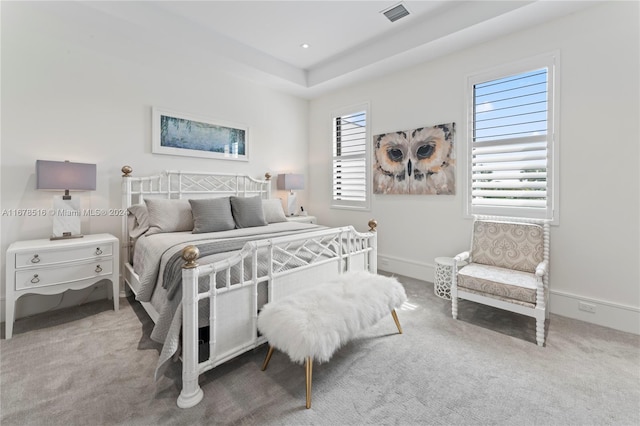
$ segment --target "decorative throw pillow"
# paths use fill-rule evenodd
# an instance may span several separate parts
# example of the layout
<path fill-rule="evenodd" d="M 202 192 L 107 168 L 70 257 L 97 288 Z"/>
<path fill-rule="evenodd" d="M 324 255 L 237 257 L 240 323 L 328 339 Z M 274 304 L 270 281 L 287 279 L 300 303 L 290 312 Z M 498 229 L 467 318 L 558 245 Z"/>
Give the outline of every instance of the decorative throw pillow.
<path fill-rule="evenodd" d="M 262 201 L 262 206 L 265 220 L 269 223 L 283 222 L 287 221 L 286 215 L 284 213 L 281 199 L 267 199 Z"/>
<path fill-rule="evenodd" d="M 137 238 L 147 232 L 149 228 L 149 221 L 148 210 L 145 204 L 137 204 L 129 207 L 128 210 L 129 213 L 127 222 L 129 229 L 129 236 L 132 238 Z"/>
<path fill-rule="evenodd" d="M 190 231 L 194 228 L 193 218 L 189 201 L 180 199 L 145 199 L 146 204 L 149 216 L 149 229 L 145 235 L 151 235 L 159 233 L 186 231 Z"/>
<path fill-rule="evenodd" d="M 237 228 L 244 228 L 267 225 L 267 221 L 265 219 L 262 206 L 262 200 L 259 196 L 253 197 L 245 197 L 247 198 L 231 196 L 230 199 L 232 212 Z"/>
<path fill-rule="evenodd" d="M 235 225 L 231 210 L 231 206 L 229 197 L 222 198 L 202 199 L 190 199 L 189 202 L 191 206 L 194 222 L 193 234 L 198 233 L 224 231 L 234 229 Z"/>

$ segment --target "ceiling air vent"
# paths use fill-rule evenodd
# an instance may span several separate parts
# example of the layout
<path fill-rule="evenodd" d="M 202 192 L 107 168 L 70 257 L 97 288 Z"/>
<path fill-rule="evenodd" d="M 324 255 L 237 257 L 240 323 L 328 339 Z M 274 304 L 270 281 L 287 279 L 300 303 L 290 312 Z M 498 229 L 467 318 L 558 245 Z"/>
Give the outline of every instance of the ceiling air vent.
<path fill-rule="evenodd" d="M 394 22 L 410 14 L 409 12 L 402 3 L 401 3 L 381 12 L 392 22 Z"/>

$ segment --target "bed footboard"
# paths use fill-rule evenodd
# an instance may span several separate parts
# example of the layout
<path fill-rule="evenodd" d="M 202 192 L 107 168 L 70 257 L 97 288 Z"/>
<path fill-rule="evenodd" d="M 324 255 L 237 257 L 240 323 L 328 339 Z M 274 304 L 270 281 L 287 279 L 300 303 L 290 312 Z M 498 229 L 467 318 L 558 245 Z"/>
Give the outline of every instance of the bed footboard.
<path fill-rule="evenodd" d="M 276 300 L 297 291 L 313 287 L 330 280 L 347 271 L 366 270 L 377 273 L 377 247 L 376 222 L 372 219 L 369 232 L 361 233 L 350 226 L 250 242 L 238 253 L 226 259 L 207 265 L 198 265 L 199 250 L 194 246 L 188 246 L 183 251 L 184 265 L 182 275 L 183 284 L 182 299 L 182 378 L 183 386 L 177 403 L 180 408 L 196 406 L 204 396 L 198 384 L 198 376 L 224 362 L 264 343 L 264 338 L 258 335 L 257 322 L 259 307 L 258 286 L 266 286 L 268 301 Z M 200 362 L 198 358 L 198 302 L 207 299 L 209 303 L 209 359 Z M 208 291 L 198 292 L 199 278 L 209 276 Z"/>

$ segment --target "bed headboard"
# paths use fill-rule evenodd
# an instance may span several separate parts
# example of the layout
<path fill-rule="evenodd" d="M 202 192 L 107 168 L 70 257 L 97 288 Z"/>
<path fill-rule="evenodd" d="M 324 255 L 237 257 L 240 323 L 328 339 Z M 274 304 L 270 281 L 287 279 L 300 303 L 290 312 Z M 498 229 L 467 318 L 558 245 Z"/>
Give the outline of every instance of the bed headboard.
<path fill-rule="evenodd" d="M 243 174 L 220 173 L 208 172 L 165 171 L 157 175 L 140 177 L 133 177 L 131 166 L 124 166 L 122 170 L 123 174 L 122 190 L 123 202 L 122 206 L 125 210 L 132 205 L 143 203 L 145 198 L 165 198 L 170 199 L 209 198 L 229 196 L 249 197 L 254 196 L 259 196 L 264 199 L 270 198 L 271 190 L 271 175 L 266 172 L 264 180 L 259 180 Z"/>
<path fill-rule="evenodd" d="M 255 179 L 247 175 L 241 174 L 206 172 L 165 171 L 153 176 L 133 177 L 131 166 L 123 166 L 122 171 L 122 206 L 124 211 L 131 206 L 144 203 L 145 198 L 185 199 L 212 198 L 229 196 L 248 197 L 259 196 L 264 199 L 269 199 L 271 194 L 271 175 L 266 172 L 264 180 Z M 129 233 L 128 218 L 125 214 L 123 218 L 122 229 L 124 253 L 130 258 L 131 239 Z"/>

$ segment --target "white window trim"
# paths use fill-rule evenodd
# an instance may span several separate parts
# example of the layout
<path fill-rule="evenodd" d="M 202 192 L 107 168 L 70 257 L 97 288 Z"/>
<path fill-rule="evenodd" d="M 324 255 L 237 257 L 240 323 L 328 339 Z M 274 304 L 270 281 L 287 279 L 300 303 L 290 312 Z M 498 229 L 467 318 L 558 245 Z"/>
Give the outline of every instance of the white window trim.
<path fill-rule="evenodd" d="M 369 102 L 361 103 L 337 109 L 331 112 L 331 130 L 332 140 L 330 145 L 331 153 L 331 170 L 329 180 L 330 193 L 331 204 L 330 208 L 337 209 L 364 211 L 371 211 L 371 157 L 372 153 L 371 140 L 371 115 Z M 333 188 L 334 184 L 333 179 L 333 137 L 335 129 L 334 126 L 335 118 L 341 116 L 365 110 L 366 116 L 365 137 L 367 142 L 365 146 L 366 147 L 365 156 L 365 196 L 366 198 L 364 202 L 352 201 L 334 200 L 333 195 Z"/>
<path fill-rule="evenodd" d="M 546 218 L 554 225 L 558 225 L 560 208 L 559 197 L 559 164 L 560 106 L 559 101 L 560 83 L 560 50 L 539 55 L 471 74 L 466 77 L 466 89 L 465 94 L 466 116 L 464 133 L 464 140 L 467 146 L 464 150 L 463 189 L 464 217 L 469 218 L 473 217 L 471 201 L 471 164 L 473 143 L 471 132 L 473 125 L 473 85 L 483 81 L 488 81 L 498 79 L 511 74 L 523 73 L 539 67 L 547 66 L 549 70 L 548 79 L 551 106 L 547 117 L 550 131 L 548 151 L 550 155 L 550 163 L 548 168 L 551 172 L 547 180 L 548 184 L 548 198 L 551 202 L 551 217 Z M 487 212 L 487 214 L 502 216 L 508 216 L 504 208 L 499 211 Z M 521 212 L 515 216 L 524 216 Z"/>

